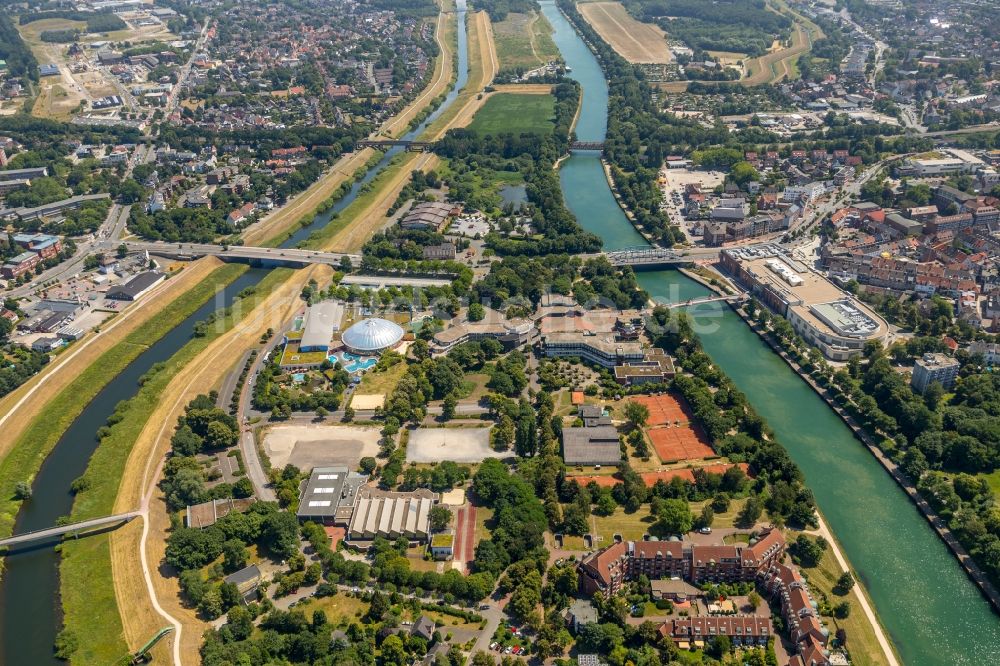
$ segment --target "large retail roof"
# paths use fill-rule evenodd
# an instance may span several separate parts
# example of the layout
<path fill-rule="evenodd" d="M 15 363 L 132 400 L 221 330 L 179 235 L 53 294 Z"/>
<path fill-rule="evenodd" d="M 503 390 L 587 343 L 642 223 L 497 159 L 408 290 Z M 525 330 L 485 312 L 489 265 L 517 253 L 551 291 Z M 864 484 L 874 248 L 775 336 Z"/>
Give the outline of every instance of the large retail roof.
<path fill-rule="evenodd" d="M 403 337 L 404 331 L 398 324 L 381 318 L 370 318 L 355 323 L 342 334 L 342 341 L 347 347 L 359 351 L 380 351 L 396 345 Z"/>

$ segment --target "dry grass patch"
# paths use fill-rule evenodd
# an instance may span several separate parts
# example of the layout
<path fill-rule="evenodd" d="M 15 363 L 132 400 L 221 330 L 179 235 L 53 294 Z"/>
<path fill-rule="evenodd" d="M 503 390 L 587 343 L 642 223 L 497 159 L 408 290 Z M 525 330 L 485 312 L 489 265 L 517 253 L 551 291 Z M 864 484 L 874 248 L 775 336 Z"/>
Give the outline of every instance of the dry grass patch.
<path fill-rule="evenodd" d="M 630 15 L 620 2 L 593 2 L 579 5 L 578 9 L 587 21 L 616 52 L 631 63 L 666 64 L 673 62 L 673 56 L 666 44 L 666 35 L 662 29 L 655 25 L 638 21 Z"/>

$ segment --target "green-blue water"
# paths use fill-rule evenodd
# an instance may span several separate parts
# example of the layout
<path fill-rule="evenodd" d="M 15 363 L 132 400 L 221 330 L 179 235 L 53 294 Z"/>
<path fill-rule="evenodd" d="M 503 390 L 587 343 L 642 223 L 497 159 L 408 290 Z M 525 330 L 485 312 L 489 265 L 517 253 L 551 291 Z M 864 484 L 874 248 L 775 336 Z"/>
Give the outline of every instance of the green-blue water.
<path fill-rule="evenodd" d="M 771 427 L 802 471 L 825 517 L 869 593 L 882 622 L 906 665 L 918 666 L 974 666 L 1000 663 L 1000 621 L 949 551 L 898 486 L 825 403 L 724 304 L 712 303 L 689 308 L 707 353 L 729 375 Z M 575 155 L 563 165 L 562 182 L 566 202 L 585 228 L 604 237 L 606 250 L 644 244 L 622 213 L 609 190 L 598 159 Z M 554 27 L 556 44 L 584 89 L 583 108 L 577 130 L 580 140 L 603 140 L 606 126 L 607 88 L 596 59 L 552 2 L 541 2 L 544 13 Z M 679 302 L 707 294 L 707 289 L 673 270 L 639 273 L 639 282 L 657 301 Z M 585 167 L 586 160 L 594 163 L 596 168 Z"/>

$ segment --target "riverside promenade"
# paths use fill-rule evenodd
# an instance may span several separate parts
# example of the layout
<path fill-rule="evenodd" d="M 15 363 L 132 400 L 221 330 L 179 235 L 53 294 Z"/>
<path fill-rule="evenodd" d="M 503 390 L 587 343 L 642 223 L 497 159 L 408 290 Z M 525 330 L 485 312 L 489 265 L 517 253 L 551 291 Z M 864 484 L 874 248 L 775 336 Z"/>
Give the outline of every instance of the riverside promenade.
<path fill-rule="evenodd" d="M 938 535 L 953 553 L 968 576 L 977 586 L 996 612 L 1000 615 L 1000 593 L 979 567 L 945 522 L 921 495 L 913 482 L 900 467 L 879 448 L 869 433 L 822 387 L 774 340 L 771 334 L 750 317 L 740 305 L 730 302 L 730 306 L 758 336 L 794 370 L 796 374 L 812 388 L 844 422 L 856 437 L 881 464 L 918 508 Z"/>

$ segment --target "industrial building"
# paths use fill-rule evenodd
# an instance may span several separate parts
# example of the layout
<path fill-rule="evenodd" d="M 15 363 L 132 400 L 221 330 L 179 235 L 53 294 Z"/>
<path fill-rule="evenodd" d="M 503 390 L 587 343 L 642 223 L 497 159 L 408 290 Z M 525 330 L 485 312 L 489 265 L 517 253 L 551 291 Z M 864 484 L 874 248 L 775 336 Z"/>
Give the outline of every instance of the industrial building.
<path fill-rule="evenodd" d="M 795 331 L 810 344 L 818 347 L 827 358 L 837 361 L 844 361 L 862 352 L 865 344 L 871 340 L 885 342 L 889 332 L 888 324 L 883 318 L 823 277 L 787 256 L 780 247 L 768 244 L 723 250 L 720 264 L 757 298 L 775 312 L 787 319 Z"/>
<path fill-rule="evenodd" d="M 370 541 L 377 537 L 392 539 L 403 537 L 412 541 L 425 541 L 430 534 L 429 519 L 429 512 L 434 503 L 433 494 L 428 491 L 416 491 L 411 493 L 384 493 L 363 495 L 357 502 L 349 528 L 347 539 L 356 545 Z"/>
<path fill-rule="evenodd" d="M 148 271 L 137 275 L 124 284 L 110 288 L 105 297 L 113 300 L 130 301 L 136 301 L 165 279 L 165 274 L 153 271 Z"/>

